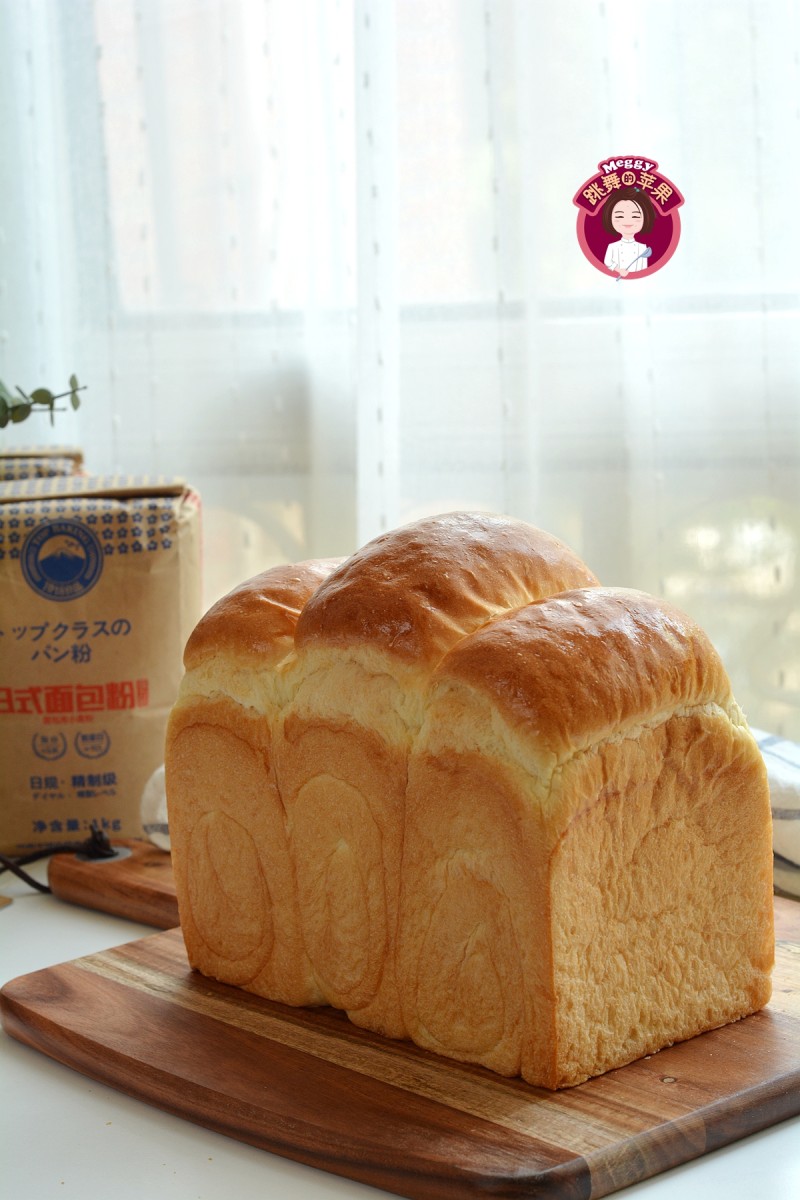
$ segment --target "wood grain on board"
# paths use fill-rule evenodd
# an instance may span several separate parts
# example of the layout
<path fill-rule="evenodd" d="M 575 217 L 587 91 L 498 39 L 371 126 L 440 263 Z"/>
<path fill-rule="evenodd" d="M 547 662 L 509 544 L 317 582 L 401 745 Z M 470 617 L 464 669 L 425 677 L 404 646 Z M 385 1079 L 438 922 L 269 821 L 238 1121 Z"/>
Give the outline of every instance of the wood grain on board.
<path fill-rule="evenodd" d="M 143 840 L 122 840 L 113 842 L 114 848 L 129 851 L 124 857 L 92 860 L 82 859 L 77 854 L 61 853 L 49 860 L 48 882 L 54 894 L 62 900 L 162 929 L 171 929 L 179 924 L 177 899 L 170 854 Z"/>
<path fill-rule="evenodd" d="M 334 1009 L 292 1009 L 199 976 L 189 969 L 178 929 L 13 980 L 2 990 L 2 1022 L 12 1036 L 101 1081 L 180 1116 L 278 1154 L 418 1200 L 476 1196 L 586 1198 L 603 1196 L 800 1112 L 800 903 L 776 898 L 777 945 L 774 998 L 765 1011 L 680 1044 L 574 1088 L 555 1093 L 440 1058 L 404 1042 L 391 1042 L 356 1027 Z"/>

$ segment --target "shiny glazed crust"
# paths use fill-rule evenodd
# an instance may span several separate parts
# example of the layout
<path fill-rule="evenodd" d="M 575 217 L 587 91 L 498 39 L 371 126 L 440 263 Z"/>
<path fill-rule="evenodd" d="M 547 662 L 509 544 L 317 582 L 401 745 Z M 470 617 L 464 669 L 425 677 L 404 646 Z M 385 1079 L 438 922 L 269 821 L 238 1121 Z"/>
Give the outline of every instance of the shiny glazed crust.
<path fill-rule="evenodd" d="M 599 582 L 585 564 L 557 538 L 523 522 L 491 515 L 454 513 L 429 518 L 382 535 L 354 554 L 315 593 L 299 618 L 296 634 L 296 648 L 366 646 L 416 664 L 434 665 L 458 640 L 504 612 L 564 589 L 591 586 Z"/>
<path fill-rule="evenodd" d="M 222 598 L 204 615 L 189 638 L 184 653 L 184 666 L 187 671 L 195 670 L 208 660 L 227 655 L 252 657 L 262 667 L 275 665 L 291 649 L 299 616 L 308 600 L 321 583 L 342 560 L 330 559 L 309 561 L 272 568 L 246 581 Z"/>
<path fill-rule="evenodd" d="M 511 613 L 462 640 L 442 662 L 434 680 L 437 687 L 447 681 L 462 683 L 486 695 L 509 727 L 532 739 L 543 764 L 560 761 L 595 741 L 681 707 L 714 703 L 726 708 L 733 702 L 728 677 L 707 636 L 689 617 L 671 605 L 640 591 L 602 587 L 565 592 Z"/>
<path fill-rule="evenodd" d="M 331 1003 L 366 1028 L 551 1088 L 566 1086 L 761 1007 L 769 997 L 772 954 L 770 816 L 765 770 L 717 655 L 704 633 L 681 612 L 643 593 L 601 587 L 581 561 L 548 534 L 502 518 L 450 513 L 381 537 L 345 562 L 276 569 L 242 586 L 209 612 L 186 647 L 186 678 L 167 733 L 167 780 L 173 857 L 183 928 L 191 963 L 209 975 L 290 1004 Z"/>

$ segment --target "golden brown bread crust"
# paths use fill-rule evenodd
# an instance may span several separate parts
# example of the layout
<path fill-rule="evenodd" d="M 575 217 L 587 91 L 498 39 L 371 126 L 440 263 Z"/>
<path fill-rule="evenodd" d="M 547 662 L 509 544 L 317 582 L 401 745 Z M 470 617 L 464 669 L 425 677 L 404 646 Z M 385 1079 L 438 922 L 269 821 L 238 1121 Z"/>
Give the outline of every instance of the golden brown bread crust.
<path fill-rule="evenodd" d="M 571 588 L 594 586 L 598 581 L 585 564 L 557 538 L 523 522 L 487 514 L 454 513 L 428 518 L 380 536 L 355 553 L 319 587 L 299 617 L 295 637 L 296 647 L 365 645 L 410 661 L 434 663 L 461 638 L 503 612 L 540 597 Z"/>
<path fill-rule="evenodd" d="M 265 571 L 246 581 L 222 598 L 210 608 L 195 628 L 185 647 L 184 664 L 187 671 L 192 670 L 211 657 L 227 653 L 263 658 L 266 666 L 278 661 L 291 649 L 298 617 L 309 598 L 327 576 L 341 563 L 342 559 L 323 559 L 278 566 Z"/>
<path fill-rule="evenodd" d="M 729 679 L 707 635 L 684 612 L 641 591 L 600 587 L 567 592 L 541 600 L 505 616 L 462 640 L 439 665 L 435 681 L 457 680 L 485 693 L 511 728 L 527 731 L 544 752 L 560 760 L 598 739 L 674 709 L 714 703 L 726 709 L 732 701 Z"/>

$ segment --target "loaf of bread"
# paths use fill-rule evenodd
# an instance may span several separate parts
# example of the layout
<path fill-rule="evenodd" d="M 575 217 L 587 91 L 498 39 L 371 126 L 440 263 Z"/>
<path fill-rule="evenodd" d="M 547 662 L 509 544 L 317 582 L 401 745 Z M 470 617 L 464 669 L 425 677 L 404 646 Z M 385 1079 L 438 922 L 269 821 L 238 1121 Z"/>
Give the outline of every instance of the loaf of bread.
<path fill-rule="evenodd" d="M 168 729 L 166 765 L 170 828 L 182 926 L 191 964 L 205 973 L 288 1004 L 334 1004 L 362 1027 L 550 1088 L 567 1086 L 755 1010 L 768 1001 L 773 947 L 769 799 L 762 761 L 711 642 L 685 615 L 643 593 L 601 587 L 586 565 L 556 539 L 518 521 L 452 513 L 386 534 L 344 562 L 280 568 L 245 584 L 206 614 L 186 648 L 186 677 Z"/>

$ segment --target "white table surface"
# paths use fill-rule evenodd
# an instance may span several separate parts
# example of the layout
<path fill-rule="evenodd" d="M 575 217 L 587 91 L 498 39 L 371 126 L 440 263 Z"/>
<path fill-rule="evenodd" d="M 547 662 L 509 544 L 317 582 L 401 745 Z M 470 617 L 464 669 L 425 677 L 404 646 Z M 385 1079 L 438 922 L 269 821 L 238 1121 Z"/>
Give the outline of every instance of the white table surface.
<path fill-rule="evenodd" d="M 387 1196 L 385 1192 L 288 1161 L 208 1131 L 141 1103 L 87 1078 L 2 1034 L 0 1041 L 0 1094 L 2 1101 L 1 1196 L 23 1200 L 137 1200 L 152 1197 L 162 1200 L 325 1200 Z M 795 1118 L 616 1194 L 628 1200 L 789 1200 L 800 1196 L 800 1118 Z M 4 873 L 0 878 L 0 894 L 13 897 L 13 904 L 0 909 L 0 977 L 3 981 L 154 933 L 151 928 L 79 908 L 33 891 Z M 30 869 L 40 880 L 46 879 L 45 863 Z"/>

